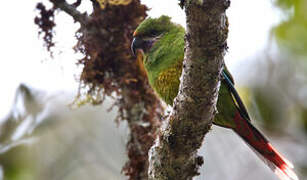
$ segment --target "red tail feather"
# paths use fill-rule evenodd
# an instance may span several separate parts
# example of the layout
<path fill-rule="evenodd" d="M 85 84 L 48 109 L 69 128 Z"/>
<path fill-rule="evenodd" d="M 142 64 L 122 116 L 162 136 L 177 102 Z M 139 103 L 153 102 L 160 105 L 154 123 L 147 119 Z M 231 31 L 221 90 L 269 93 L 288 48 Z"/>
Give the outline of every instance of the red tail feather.
<path fill-rule="evenodd" d="M 236 128 L 234 129 L 233 129 L 240 137 L 244 139 L 244 140 L 256 153 L 278 176 L 281 180 L 298 180 L 298 178 L 292 169 L 293 165 L 278 152 L 268 141 L 249 121 L 244 119 L 240 114 L 238 111 L 234 119 L 236 124 Z"/>

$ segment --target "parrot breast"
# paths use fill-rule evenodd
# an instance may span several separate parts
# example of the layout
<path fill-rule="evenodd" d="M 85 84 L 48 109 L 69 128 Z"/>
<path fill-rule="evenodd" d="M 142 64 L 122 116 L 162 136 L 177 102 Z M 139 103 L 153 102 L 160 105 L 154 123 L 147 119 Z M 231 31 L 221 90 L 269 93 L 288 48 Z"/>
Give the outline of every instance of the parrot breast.
<path fill-rule="evenodd" d="M 167 68 L 160 72 L 153 82 L 153 85 L 152 85 L 157 93 L 167 104 L 172 105 L 173 103 L 174 98 L 177 96 L 180 82 L 180 77 L 182 70 L 182 61 L 183 60 L 179 61 L 173 65 Z"/>

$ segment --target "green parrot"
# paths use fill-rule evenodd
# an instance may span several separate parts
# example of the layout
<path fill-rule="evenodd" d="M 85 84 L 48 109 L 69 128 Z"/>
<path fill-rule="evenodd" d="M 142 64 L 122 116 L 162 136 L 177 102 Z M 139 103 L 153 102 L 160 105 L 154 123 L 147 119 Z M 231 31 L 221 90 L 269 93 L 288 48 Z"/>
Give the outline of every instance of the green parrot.
<path fill-rule="evenodd" d="M 133 34 L 134 38 L 131 45 L 132 54 L 141 53 L 143 57 L 143 64 L 147 74 L 150 85 L 160 97 L 164 101 L 169 105 L 173 105 L 173 99 L 177 96 L 180 82 L 180 78 L 182 70 L 182 65 L 184 57 L 184 39 L 185 29 L 181 26 L 172 22 L 170 17 L 166 16 L 162 16 L 158 18 L 147 18 L 139 25 Z M 237 92 L 234 87 L 234 81 L 230 73 L 225 66 L 224 66 L 218 100 L 217 105 L 218 113 L 213 120 L 213 124 L 223 127 L 231 129 L 239 135 L 256 153 L 278 176 L 281 180 L 299 180 L 292 169 L 293 165 L 278 152 L 269 142 L 251 123 L 248 113 Z"/>

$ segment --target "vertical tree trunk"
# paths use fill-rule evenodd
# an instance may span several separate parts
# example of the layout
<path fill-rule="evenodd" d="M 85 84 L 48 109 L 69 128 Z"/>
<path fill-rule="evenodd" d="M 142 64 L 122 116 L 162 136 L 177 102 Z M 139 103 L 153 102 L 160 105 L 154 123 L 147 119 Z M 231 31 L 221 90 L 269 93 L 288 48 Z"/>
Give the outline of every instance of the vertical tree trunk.
<path fill-rule="evenodd" d="M 228 23 L 225 11 L 230 5 L 230 0 L 186 0 L 181 2 L 185 9 L 187 20 L 187 29 L 185 37 L 185 54 L 183 68 L 179 93 L 176 98 L 173 106 L 173 110 L 169 116 L 166 123 L 149 153 L 149 179 L 162 180 L 171 179 L 182 180 L 188 180 L 199 174 L 198 169 L 203 163 L 203 158 L 197 155 L 197 151 L 200 147 L 204 139 L 205 134 L 209 131 L 213 119 L 216 112 L 216 105 L 220 81 L 220 75 L 224 61 L 223 59 L 227 46 L 226 42 L 228 31 Z"/>

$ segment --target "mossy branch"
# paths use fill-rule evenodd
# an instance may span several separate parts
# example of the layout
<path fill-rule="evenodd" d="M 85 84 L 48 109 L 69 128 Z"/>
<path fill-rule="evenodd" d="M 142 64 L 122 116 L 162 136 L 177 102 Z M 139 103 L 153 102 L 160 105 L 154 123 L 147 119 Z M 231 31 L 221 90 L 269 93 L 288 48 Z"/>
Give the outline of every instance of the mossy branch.
<path fill-rule="evenodd" d="M 203 158 L 197 155 L 197 151 L 200 147 L 204 139 L 205 134 L 209 131 L 214 117 L 216 113 L 216 106 L 220 81 L 220 75 L 224 61 L 224 56 L 227 46 L 226 42 L 228 31 L 228 23 L 225 11 L 230 5 L 230 0 L 208 0 L 204 1 L 200 0 L 181 0 L 179 5 L 183 5 L 186 13 L 187 21 L 185 40 L 185 53 L 179 93 L 175 99 L 172 111 L 156 142 L 149 152 L 149 158 L 150 164 L 148 173 L 150 179 L 161 180 L 169 179 L 184 180 L 191 179 L 198 174 L 199 167 L 203 164 Z"/>
<path fill-rule="evenodd" d="M 104 95 L 109 96 L 117 95 L 114 104 L 118 109 L 118 116 L 117 120 L 126 120 L 131 134 L 126 146 L 127 148 L 128 161 L 123 168 L 122 172 L 131 180 L 143 179 L 147 179 L 148 164 L 148 151 L 152 145 L 157 134 L 156 130 L 160 125 L 163 108 L 160 102 L 148 84 L 146 76 L 140 69 L 140 65 L 131 54 L 130 46 L 133 32 L 139 24 L 146 16 L 147 7 L 141 4 L 140 0 L 103 1 L 109 3 L 102 9 L 96 0 L 84 1 L 84 3 L 92 3 L 93 11 L 89 15 L 80 13 L 77 9 L 82 0 L 75 0 L 75 3 L 69 4 L 64 0 L 49 0 L 53 5 L 52 9 L 47 9 L 42 3 L 38 3 L 37 8 L 40 13 L 35 19 L 35 23 L 40 27 L 40 33 L 48 33 L 44 40 L 51 45 L 47 46 L 52 48 L 54 44 L 52 40 L 55 25 L 54 18 L 54 10 L 63 11 L 69 15 L 77 22 L 82 25 L 75 34 L 78 43 L 73 48 L 84 55 L 81 59 L 77 60 L 78 64 L 82 65 L 83 69 L 80 78 L 80 85 L 82 93 L 80 97 L 81 103 L 83 94 L 87 101 L 96 105 L 102 103 Z"/>

